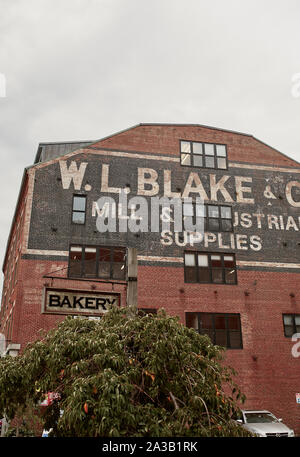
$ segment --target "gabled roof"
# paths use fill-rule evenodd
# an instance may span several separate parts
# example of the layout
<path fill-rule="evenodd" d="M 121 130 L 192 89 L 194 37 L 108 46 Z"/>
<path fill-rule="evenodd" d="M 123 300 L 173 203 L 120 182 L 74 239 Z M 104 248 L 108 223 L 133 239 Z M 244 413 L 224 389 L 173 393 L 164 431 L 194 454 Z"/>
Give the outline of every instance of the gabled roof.
<path fill-rule="evenodd" d="M 222 128 L 209 126 L 201 124 L 161 123 L 140 123 L 97 140 L 74 141 L 54 142 L 43 142 L 39 144 L 34 163 L 35 164 L 48 161 L 65 155 L 78 149 L 85 148 L 91 148 L 101 142 L 135 129 L 139 127 L 153 127 L 157 126 L 164 127 L 198 127 L 207 129 L 251 138 L 254 140 L 293 162 L 297 165 L 300 163 L 275 148 L 260 140 L 251 134 Z"/>
<path fill-rule="evenodd" d="M 87 146 L 92 144 L 96 142 L 94 139 L 94 141 L 88 140 L 90 141 L 58 142 L 44 142 L 39 144 L 35 159 L 34 164 L 47 161 L 64 155 L 68 153 Z"/>

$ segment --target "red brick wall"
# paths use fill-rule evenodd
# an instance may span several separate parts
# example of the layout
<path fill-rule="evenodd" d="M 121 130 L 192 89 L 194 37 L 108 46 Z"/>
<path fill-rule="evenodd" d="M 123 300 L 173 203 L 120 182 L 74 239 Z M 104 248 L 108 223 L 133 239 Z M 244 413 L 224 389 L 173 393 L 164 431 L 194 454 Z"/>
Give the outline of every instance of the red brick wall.
<path fill-rule="evenodd" d="M 185 323 L 185 312 L 207 312 L 240 313 L 242 330 L 243 350 L 226 350 L 225 363 L 237 371 L 236 380 L 247 397 L 246 409 L 269 409 L 299 433 L 300 409 L 295 400 L 295 393 L 299 391 L 299 360 L 291 356 L 292 340 L 284 336 L 282 314 L 296 312 L 298 275 L 291 273 L 252 271 L 238 270 L 238 285 L 232 286 L 209 284 L 202 285 L 184 283 L 183 267 L 171 267 L 138 266 L 138 298 L 139 308 L 164 308 L 168 314 L 180 316 L 180 322 Z M 91 291 L 92 281 L 67 281 L 60 279 L 43 278 L 44 275 L 66 266 L 66 262 L 58 262 L 30 260 L 22 260 L 22 266 L 19 271 L 19 293 L 14 316 L 13 341 L 21 344 L 22 350 L 29 341 L 37 339 L 41 329 L 48 331 L 65 317 L 41 313 L 42 301 L 42 292 L 45 286 L 61 289 L 66 287 L 71 290 Z M 126 294 L 125 287 L 121 285 L 114 285 L 114 292 L 122 292 L 122 305 L 126 304 Z M 97 284 L 97 290 L 112 292 L 111 285 Z M 296 298 L 290 298 L 290 292 L 295 292 Z"/>
<path fill-rule="evenodd" d="M 242 134 L 215 129 L 197 126 L 163 125 L 141 125 L 93 144 L 93 147 L 138 151 L 149 152 L 160 154 L 173 154 L 179 157 L 179 140 L 184 139 L 192 141 L 203 141 L 227 144 L 228 159 L 233 161 L 284 166 L 294 166 L 299 164 L 277 151 L 271 147 L 264 144 L 250 135 Z"/>
<path fill-rule="evenodd" d="M 22 247 L 24 239 L 25 215 L 28 186 L 28 182 L 26 178 L 15 215 L 15 219 L 11 229 L 10 236 L 8 242 L 7 250 L 3 265 L 3 272 L 4 276 L 0 317 L 0 332 L 5 334 L 6 339 L 9 340 L 13 330 L 12 329 L 15 324 L 14 319 L 16 303 L 18 302 L 18 295 L 20 292 L 18 284 L 20 273 Z"/>
<path fill-rule="evenodd" d="M 247 397 L 245 409 L 268 409 L 300 433 L 300 407 L 296 403 L 295 393 L 299 391 L 299 381 L 300 375 L 299 358 L 294 358 L 291 353 L 293 343 L 290 338 L 284 337 L 282 313 L 299 313 L 299 298 L 298 293 L 299 275 L 295 273 L 287 273 L 238 270 L 238 286 L 226 286 L 211 284 L 190 284 L 184 283 L 183 268 L 139 266 L 139 307 L 164 307 L 169 315 L 179 315 L 181 322 L 185 323 L 185 312 L 205 312 L 240 313 L 242 330 L 243 350 L 226 350 L 225 363 L 234 368 L 238 374 L 236 380 Z M 290 297 L 290 292 L 295 292 L 295 298 Z M 246 290 L 250 295 L 245 295 Z"/>

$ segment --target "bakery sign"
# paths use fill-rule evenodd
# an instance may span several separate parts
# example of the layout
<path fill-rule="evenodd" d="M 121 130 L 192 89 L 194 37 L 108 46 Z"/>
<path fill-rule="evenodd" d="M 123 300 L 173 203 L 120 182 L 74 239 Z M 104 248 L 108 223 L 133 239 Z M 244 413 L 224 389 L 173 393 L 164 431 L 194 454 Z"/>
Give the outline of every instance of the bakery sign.
<path fill-rule="evenodd" d="M 106 312 L 113 305 L 120 306 L 120 294 L 116 293 L 98 292 L 77 291 L 63 290 L 46 289 L 44 293 L 43 308 L 43 313 L 60 314 L 83 315 L 91 315 L 89 316 L 101 315 Z"/>

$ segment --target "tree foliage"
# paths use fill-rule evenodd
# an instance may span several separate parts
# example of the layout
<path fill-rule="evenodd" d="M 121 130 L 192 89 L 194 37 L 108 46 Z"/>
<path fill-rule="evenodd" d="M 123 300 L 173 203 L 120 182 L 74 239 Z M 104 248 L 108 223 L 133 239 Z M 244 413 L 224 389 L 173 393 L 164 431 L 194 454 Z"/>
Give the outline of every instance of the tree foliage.
<path fill-rule="evenodd" d="M 54 329 L 37 341 L 27 346 L 22 354 L 15 358 L 7 357 L 0 359 L 0 414 L 11 420 L 18 414 L 26 412 L 27 405 L 38 404 L 47 392 L 56 392 L 56 398 L 50 406 L 46 407 L 42 419 L 44 428 L 53 430 L 53 436 L 165 436 L 246 436 L 246 431 L 231 420 L 231 415 L 238 411 L 238 401 L 243 399 L 243 395 L 233 381 L 234 371 L 225 366 L 222 360 L 222 349 L 213 345 L 208 338 L 181 324 L 177 318 L 167 316 L 163 310 L 156 315 L 139 315 L 127 308 L 113 308 L 99 321 L 67 318 Z M 232 393 L 225 395 L 224 387 Z"/>

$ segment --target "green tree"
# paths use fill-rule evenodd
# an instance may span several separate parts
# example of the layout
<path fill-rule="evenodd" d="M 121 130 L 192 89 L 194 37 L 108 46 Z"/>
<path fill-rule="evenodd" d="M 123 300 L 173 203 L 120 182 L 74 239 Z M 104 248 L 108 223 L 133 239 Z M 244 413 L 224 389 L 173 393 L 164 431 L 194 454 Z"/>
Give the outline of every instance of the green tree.
<path fill-rule="evenodd" d="M 44 429 L 53 429 L 52 436 L 149 436 L 246 436 L 247 432 L 231 420 L 231 415 L 239 411 L 238 402 L 245 399 L 233 381 L 234 371 L 223 364 L 222 349 L 212 344 L 208 337 L 199 334 L 181 324 L 177 318 L 167 316 L 163 310 L 156 315 L 139 315 L 129 308 L 113 308 L 99 321 L 67 318 L 54 329 L 37 341 L 27 346 L 22 354 L 14 358 L 6 357 L 0 359 L 0 416 L 4 415 L 10 420 L 21 414 L 25 415 L 28 407 L 39 403 L 47 392 L 56 392 L 56 398 L 46 410 L 42 418 Z M 225 385 L 230 394 L 224 394 Z"/>

